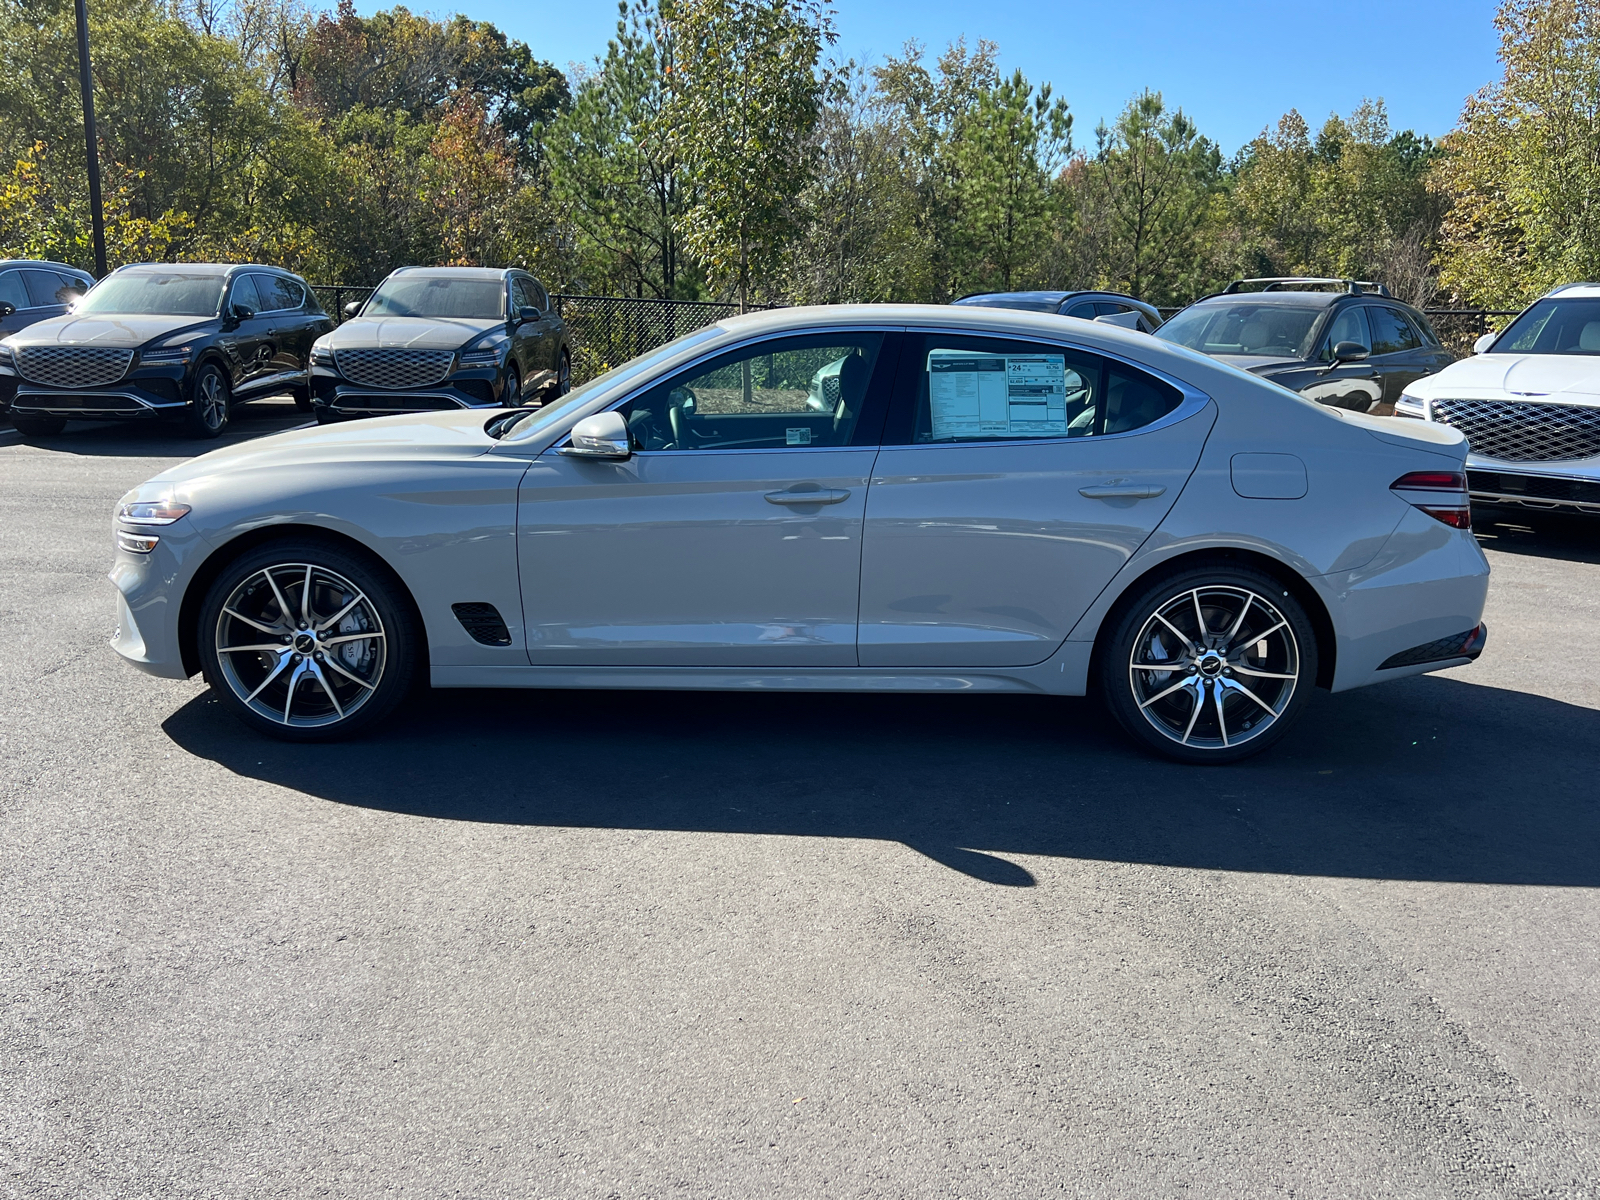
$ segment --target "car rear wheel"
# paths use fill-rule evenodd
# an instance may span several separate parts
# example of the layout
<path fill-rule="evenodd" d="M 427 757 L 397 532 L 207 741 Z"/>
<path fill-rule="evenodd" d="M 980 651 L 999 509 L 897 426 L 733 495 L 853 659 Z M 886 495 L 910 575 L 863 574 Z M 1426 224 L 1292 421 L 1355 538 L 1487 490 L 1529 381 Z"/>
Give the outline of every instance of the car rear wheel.
<path fill-rule="evenodd" d="M 194 380 L 190 402 L 184 410 L 185 423 L 191 435 L 201 438 L 217 438 L 228 425 L 231 412 L 231 397 L 228 381 L 222 369 L 213 362 L 201 366 Z"/>
<path fill-rule="evenodd" d="M 33 414 L 11 413 L 12 424 L 23 437 L 50 436 L 62 433 L 66 423 L 66 418 L 49 414 Z"/>
<path fill-rule="evenodd" d="M 1173 760 L 1196 764 L 1231 762 L 1263 751 L 1284 735 L 1302 710 L 1318 674 L 1315 632 L 1304 607 L 1281 583 L 1262 571 L 1221 565 L 1190 570 L 1150 584 L 1123 606 L 1097 664 L 1104 700 L 1121 725 L 1143 746 Z"/>
<path fill-rule="evenodd" d="M 418 659 L 419 637 L 411 609 L 399 588 L 384 573 L 354 554 L 316 541 L 282 541 L 249 552 L 227 567 L 209 588 L 198 630 L 204 676 L 223 704 L 250 728 L 279 739 L 302 742 L 336 740 L 369 729 L 392 713 L 410 690 Z"/>

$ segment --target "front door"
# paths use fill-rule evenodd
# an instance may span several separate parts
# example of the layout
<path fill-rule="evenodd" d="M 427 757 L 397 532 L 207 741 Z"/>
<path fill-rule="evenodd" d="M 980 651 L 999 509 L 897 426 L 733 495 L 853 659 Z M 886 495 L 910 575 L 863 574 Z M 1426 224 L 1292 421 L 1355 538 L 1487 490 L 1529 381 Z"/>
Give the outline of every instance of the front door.
<path fill-rule="evenodd" d="M 246 274 L 235 277 L 229 292 L 226 311 L 234 322 L 233 326 L 219 337 L 218 342 L 230 359 L 233 392 L 245 392 L 274 373 L 274 346 L 271 339 L 269 319 L 261 314 L 263 301 L 256 288 L 253 275 Z M 239 318 L 239 310 L 248 310 L 249 317 Z"/>
<path fill-rule="evenodd" d="M 1106 585 L 1166 515 L 1194 469 L 1215 416 L 1214 405 L 1133 368 L 1083 351 L 1003 339 L 931 335 L 907 340 L 889 433 L 874 470 L 863 539 L 859 656 L 861 666 L 910 667 L 1023 666 L 1047 660 Z"/>
<path fill-rule="evenodd" d="M 622 407 L 635 450 L 627 461 L 586 461 L 549 450 L 532 465 L 520 488 L 518 539 L 529 657 L 535 665 L 799 667 L 854 666 L 863 516 L 883 411 L 883 380 L 892 367 L 881 332 L 852 332 L 773 339 L 722 355 L 662 382 Z"/>

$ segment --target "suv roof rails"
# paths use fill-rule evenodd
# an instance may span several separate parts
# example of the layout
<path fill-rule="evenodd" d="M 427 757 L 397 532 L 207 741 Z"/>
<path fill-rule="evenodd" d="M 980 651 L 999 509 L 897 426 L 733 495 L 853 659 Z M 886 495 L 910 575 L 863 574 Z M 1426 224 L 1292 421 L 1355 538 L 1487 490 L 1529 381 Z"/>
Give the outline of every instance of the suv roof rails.
<path fill-rule="evenodd" d="M 1264 285 L 1260 291 L 1282 291 L 1309 290 L 1305 285 L 1327 286 L 1332 285 L 1340 287 L 1351 294 L 1364 294 L 1371 293 L 1387 297 L 1392 296 L 1386 286 L 1379 282 L 1330 277 L 1262 277 L 1236 280 L 1227 285 L 1219 295 L 1239 294 L 1244 285 L 1257 284 Z"/>
<path fill-rule="evenodd" d="M 1557 287 L 1551 290 L 1547 295 L 1556 295 L 1571 290 L 1579 288 L 1585 288 L 1600 287 L 1600 282 L 1590 281 L 1575 281 Z"/>

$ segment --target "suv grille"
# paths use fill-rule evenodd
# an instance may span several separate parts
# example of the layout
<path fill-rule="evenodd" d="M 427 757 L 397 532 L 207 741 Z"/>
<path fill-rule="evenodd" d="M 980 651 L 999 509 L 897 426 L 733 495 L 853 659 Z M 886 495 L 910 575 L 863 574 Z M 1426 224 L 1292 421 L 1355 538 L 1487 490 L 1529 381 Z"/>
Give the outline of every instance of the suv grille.
<path fill-rule="evenodd" d="M 1582 459 L 1600 455 L 1600 408 L 1565 404 L 1519 401 L 1443 399 L 1431 402 L 1432 419 L 1463 431 L 1472 453 L 1502 460 L 1530 462 Z"/>
<path fill-rule="evenodd" d="M 124 377 L 133 359 L 133 350 L 89 346 L 41 345 L 20 347 L 14 351 L 19 373 L 30 382 L 50 387 L 92 387 L 115 383 Z"/>
<path fill-rule="evenodd" d="M 341 374 L 347 379 L 363 386 L 387 389 L 399 389 L 431 386 L 442 382 L 449 372 L 454 360 L 454 352 L 442 350 L 416 350 L 401 348 L 372 348 L 335 351 L 336 363 Z"/>

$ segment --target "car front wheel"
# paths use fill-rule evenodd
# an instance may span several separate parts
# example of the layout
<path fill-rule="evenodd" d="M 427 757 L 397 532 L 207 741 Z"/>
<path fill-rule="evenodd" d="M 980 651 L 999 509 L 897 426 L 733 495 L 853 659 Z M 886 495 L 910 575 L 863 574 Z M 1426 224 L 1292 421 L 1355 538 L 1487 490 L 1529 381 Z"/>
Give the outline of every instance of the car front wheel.
<path fill-rule="evenodd" d="M 200 617 L 199 646 L 205 678 L 224 705 L 246 725 L 269 736 L 292 741 L 325 741 L 350 736 L 372 727 L 391 713 L 410 691 L 418 658 L 418 635 L 411 609 L 395 583 L 359 556 L 325 543 L 285 540 L 248 552 L 224 570 L 209 589 Z"/>
<path fill-rule="evenodd" d="M 1302 604 L 1278 581 L 1262 571 L 1220 565 L 1186 571 L 1147 586 L 1122 607 L 1098 663 L 1103 697 L 1120 724 L 1140 743 L 1167 758 L 1197 764 L 1230 762 L 1261 752 L 1284 735 L 1303 708 L 1318 675 L 1315 631 Z"/>
<path fill-rule="evenodd" d="M 194 379 L 190 401 L 184 412 L 186 426 L 191 435 L 201 438 L 214 438 L 219 436 L 230 421 L 231 400 L 229 383 L 222 369 L 214 363 L 208 363 L 200 367 Z"/>

